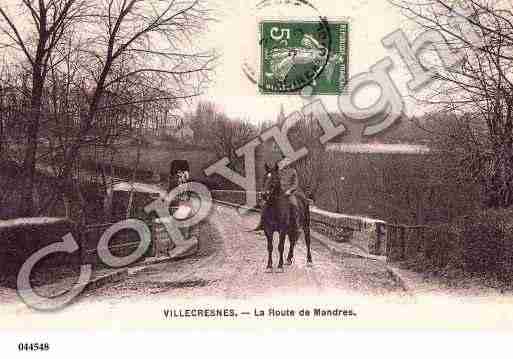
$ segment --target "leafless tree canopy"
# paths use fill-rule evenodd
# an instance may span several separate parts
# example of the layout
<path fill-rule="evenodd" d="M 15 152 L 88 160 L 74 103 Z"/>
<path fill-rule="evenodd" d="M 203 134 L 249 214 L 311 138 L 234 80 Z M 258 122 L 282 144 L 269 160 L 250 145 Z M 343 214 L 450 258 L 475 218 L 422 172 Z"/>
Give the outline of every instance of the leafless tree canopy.
<path fill-rule="evenodd" d="M 456 157 L 455 162 L 462 174 L 481 184 L 488 206 L 510 206 L 513 202 L 513 79 L 512 73 L 513 57 L 513 9 L 510 1 L 482 0 L 450 1 L 444 0 L 414 1 L 390 0 L 423 29 L 435 30 L 441 33 L 452 48 L 465 54 L 466 58 L 462 63 L 449 69 L 442 67 L 438 61 L 429 61 L 435 57 L 424 56 L 422 60 L 424 66 L 433 68 L 436 72 L 436 85 L 431 87 L 417 99 L 423 103 L 434 106 L 430 123 L 422 125 L 432 133 L 439 150 L 446 151 L 449 156 Z M 471 29 L 482 39 L 482 45 L 477 45 L 467 36 Z M 455 18 L 464 18 L 467 26 L 456 25 L 451 20 Z M 461 13 L 460 8 L 466 9 L 466 14 Z"/>
<path fill-rule="evenodd" d="M 76 180 L 82 154 L 105 149 L 110 150 L 125 137 L 139 136 L 141 128 L 162 128 L 182 102 L 200 94 L 209 82 L 215 56 L 213 52 L 200 49 L 195 45 L 194 38 L 206 29 L 208 22 L 213 20 L 204 0 L 165 1 L 149 0 L 59 0 L 12 0 L 6 5 L 0 4 L 0 47 L 5 53 L 0 80 L 0 104 L 3 110 L 0 138 L 2 156 L 21 163 L 23 187 L 18 215 L 35 215 L 34 188 L 37 167 L 51 167 L 65 196 L 76 192 Z M 14 127 L 20 131 L 5 131 Z"/>
<path fill-rule="evenodd" d="M 213 150 L 218 158 L 227 157 L 236 170 L 242 172 L 244 167 L 243 159 L 236 154 L 236 150 L 257 136 L 257 129 L 247 120 L 228 117 L 219 107 L 212 103 L 208 102 L 203 102 L 198 104 L 196 111 L 190 120 L 191 127 L 194 131 L 196 137 L 200 140 L 202 145 Z"/>

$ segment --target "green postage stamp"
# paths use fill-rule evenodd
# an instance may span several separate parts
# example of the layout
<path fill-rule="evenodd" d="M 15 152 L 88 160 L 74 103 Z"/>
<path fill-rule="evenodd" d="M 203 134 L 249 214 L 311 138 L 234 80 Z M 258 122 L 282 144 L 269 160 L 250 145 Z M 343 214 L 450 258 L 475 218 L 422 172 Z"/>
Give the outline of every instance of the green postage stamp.
<path fill-rule="evenodd" d="M 312 94 L 325 95 L 339 95 L 347 82 L 348 68 L 348 54 L 349 22 L 334 22 L 320 19 L 316 21 L 303 21 L 265 20 L 260 23 L 260 41 L 261 51 L 260 80 L 259 87 L 262 94 L 272 94 L 297 93 L 307 86 L 312 86 Z"/>

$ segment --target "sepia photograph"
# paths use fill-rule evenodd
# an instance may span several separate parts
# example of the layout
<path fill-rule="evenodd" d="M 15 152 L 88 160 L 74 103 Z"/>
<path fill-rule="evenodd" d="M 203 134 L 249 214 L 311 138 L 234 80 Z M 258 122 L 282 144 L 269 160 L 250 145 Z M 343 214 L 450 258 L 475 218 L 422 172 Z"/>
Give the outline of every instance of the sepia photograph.
<path fill-rule="evenodd" d="M 65 331 L 159 330 L 160 334 L 178 330 L 295 330 L 360 331 L 366 343 L 365 330 L 511 331 L 513 327 L 513 2 L 505 0 L 0 0 L 0 331 L 18 335 L 0 347 L 16 355 L 37 351 L 69 356 Z M 61 332 L 63 336 L 52 339 L 40 334 Z M 82 352 L 100 349 L 87 345 Z"/>

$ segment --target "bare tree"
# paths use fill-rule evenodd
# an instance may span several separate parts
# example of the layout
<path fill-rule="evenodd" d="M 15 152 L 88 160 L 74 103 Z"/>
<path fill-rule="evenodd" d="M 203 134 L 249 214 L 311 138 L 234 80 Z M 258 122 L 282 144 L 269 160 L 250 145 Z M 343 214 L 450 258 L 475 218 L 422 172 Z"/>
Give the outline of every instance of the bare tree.
<path fill-rule="evenodd" d="M 507 1 L 477 0 L 469 0 L 457 2 L 446 0 L 433 0 L 418 2 L 404 0 L 390 1 L 402 9 L 404 13 L 424 29 L 436 30 L 443 35 L 446 42 L 465 55 L 466 59 L 459 65 L 447 69 L 435 64 L 423 64 L 436 70 L 437 85 L 430 88 L 425 97 L 419 97 L 420 102 L 435 106 L 435 114 L 438 118 L 447 119 L 459 124 L 459 131 L 447 133 L 440 131 L 435 136 L 453 144 L 453 149 L 459 155 L 456 162 L 461 164 L 460 170 L 482 186 L 487 206 L 508 206 L 513 204 L 513 84 L 512 80 L 513 56 L 513 15 L 511 3 Z M 482 40 L 480 45 L 467 35 L 473 32 L 478 35 Z M 455 17 L 466 20 L 456 27 L 453 20 Z M 467 8 L 467 13 L 462 13 L 460 8 L 456 8 L 457 3 Z M 437 132 L 432 126 L 433 135 Z"/>
<path fill-rule="evenodd" d="M 193 51 L 192 37 L 203 30 L 210 19 L 209 11 L 201 0 L 173 1 L 108 0 L 95 5 L 94 15 L 85 26 L 91 30 L 81 41 L 83 46 L 81 48 L 83 72 L 88 82 L 83 90 L 88 100 L 86 113 L 80 119 L 79 135 L 76 142 L 70 146 L 65 155 L 66 166 L 63 170 L 63 178 L 71 181 L 74 160 L 79 158 L 83 139 L 87 139 L 94 129 L 100 111 L 115 106 L 137 106 L 148 102 L 167 101 L 180 101 L 199 95 L 202 88 L 209 80 L 208 73 L 212 69 L 213 53 Z M 117 99 L 116 103 L 106 103 L 106 94 L 116 86 L 124 88 L 131 88 L 134 95 L 130 100 Z"/>
<path fill-rule="evenodd" d="M 227 157 L 232 165 L 234 165 L 237 171 L 241 171 L 244 166 L 236 151 L 240 147 L 249 141 L 257 135 L 257 128 L 247 121 L 230 118 L 219 109 L 215 104 L 203 102 L 198 104 L 196 112 L 192 121 L 192 126 L 196 137 L 202 139 L 204 145 L 212 149 L 216 154 L 218 158 Z"/>
<path fill-rule="evenodd" d="M 0 34 L 3 35 L 0 41 L 0 48 L 11 50 L 15 52 L 15 58 L 19 53 L 28 65 L 31 77 L 30 110 L 26 123 L 25 133 L 26 137 L 26 145 L 24 150 L 23 167 L 25 173 L 23 175 L 22 196 L 18 213 L 22 216 L 29 216 L 33 214 L 33 195 L 36 167 L 36 158 L 38 138 L 41 116 L 41 107 L 44 87 L 48 72 L 51 66 L 49 62 L 61 42 L 66 37 L 67 32 L 82 15 L 86 7 L 86 2 L 82 0 L 65 0 L 61 1 L 49 0 L 30 1 L 26 0 L 16 1 L 12 6 L 0 4 Z"/>
<path fill-rule="evenodd" d="M 328 156 L 323 145 L 318 140 L 322 133 L 319 123 L 312 115 L 307 118 L 304 118 L 297 123 L 291 131 L 290 136 L 291 140 L 295 147 L 299 148 L 305 146 L 308 150 L 308 154 L 299 160 L 295 165 L 299 178 L 300 185 L 308 196 L 315 199 L 322 187 L 328 172 L 328 168 L 331 164 Z"/>

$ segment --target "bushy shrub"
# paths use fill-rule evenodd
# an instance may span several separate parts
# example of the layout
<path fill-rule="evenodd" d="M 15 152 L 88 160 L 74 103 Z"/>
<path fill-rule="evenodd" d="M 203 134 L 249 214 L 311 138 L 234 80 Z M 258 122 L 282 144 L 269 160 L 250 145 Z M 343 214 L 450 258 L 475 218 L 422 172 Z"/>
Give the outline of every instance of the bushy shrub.
<path fill-rule="evenodd" d="M 417 253 L 410 258 L 410 264 L 420 271 L 430 271 L 443 272 L 447 270 L 452 270 L 472 275 L 490 274 L 505 282 L 510 282 L 513 277 L 513 209 L 490 209 L 463 216 L 451 223 L 425 229 Z"/>
<path fill-rule="evenodd" d="M 512 273 L 511 258 L 513 251 L 513 209 L 492 209 L 459 218 L 451 227 L 449 233 L 454 234 L 461 257 L 461 266 L 466 272 L 475 273 L 481 273 L 486 272 L 498 274 L 505 274 Z"/>

